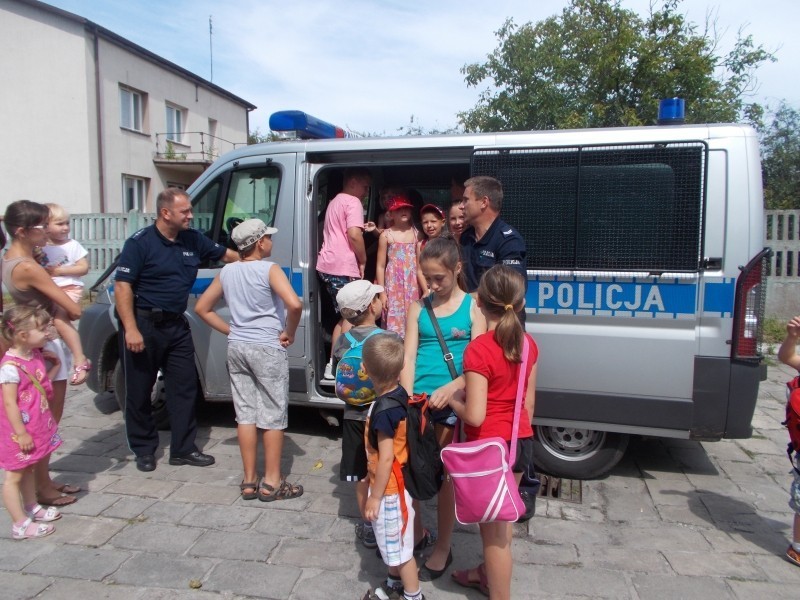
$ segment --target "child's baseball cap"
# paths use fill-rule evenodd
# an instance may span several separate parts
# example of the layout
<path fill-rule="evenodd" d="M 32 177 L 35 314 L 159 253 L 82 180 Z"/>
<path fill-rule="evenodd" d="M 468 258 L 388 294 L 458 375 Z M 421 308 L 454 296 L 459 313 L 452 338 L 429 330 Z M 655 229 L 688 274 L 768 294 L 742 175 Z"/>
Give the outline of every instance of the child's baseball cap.
<path fill-rule="evenodd" d="M 404 196 L 394 196 L 388 201 L 387 211 L 393 211 L 398 210 L 402 208 L 414 208 L 413 204 Z"/>
<path fill-rule="evenodd" d="M 262 238 L 267 235 L 272 235 L 278 232 L 277 228 L 267 226 L 261 219 L 253 218 L 244 220 L 231 231 L 231 237 L 239 250 L 241 251 L 256 243 Z"/>
<path fill-rule="evenodd" d="M 384 287 L 379 285 L 373 284 L 367 280 L 361 279 L 348 283 L 339 290 L 336 297 L 336 301 L 341 311 L 347 310 L 341 314 L 346 318 L 355 318 L 364 312 L 372 302 L 376 294 L 384 292 Z"/>
<path fill-rule="evenodd" d="M 420 210 L 420 216 L 421 216 L 427 213 L 433 213 L 437 215 L 441 220 L 445 220 L 445 215 L 443 210 L 438 206 L 434 204 L 428 203 L 423 206 Z"/>

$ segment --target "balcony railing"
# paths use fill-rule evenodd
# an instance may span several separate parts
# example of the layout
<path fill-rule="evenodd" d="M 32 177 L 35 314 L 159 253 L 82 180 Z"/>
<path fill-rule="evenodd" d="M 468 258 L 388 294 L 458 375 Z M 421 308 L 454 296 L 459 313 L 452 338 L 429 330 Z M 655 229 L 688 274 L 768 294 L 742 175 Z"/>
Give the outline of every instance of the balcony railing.
<path fill-rule="evenodd" d="M 156 147 L 154 159 L 159 160 L 167 160 L 201 162 L 211 163 L 222 154 L 238 147 L 247 145 L 247 142 L 232 142 L 204 132 L 183 132 L 179 134 L 167 133 L 156 133 Z M 181 141 L 174 140 L 177 136 Z"/>

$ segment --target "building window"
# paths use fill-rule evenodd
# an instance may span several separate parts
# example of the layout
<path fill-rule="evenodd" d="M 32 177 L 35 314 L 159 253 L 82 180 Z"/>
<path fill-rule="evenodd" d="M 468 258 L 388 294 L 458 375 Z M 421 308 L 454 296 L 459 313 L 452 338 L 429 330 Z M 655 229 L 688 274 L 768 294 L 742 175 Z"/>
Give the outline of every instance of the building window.
<path fill-rule="evenodd" d="M 143 117 L 144 95 L 140 93 L 127 88 L 120 87 L 120 126 L 129 129 L 141 132 L 143 131 Z"/>
<path fill-rule="evenodd" d="M 166 136 L 167 140 L 179 143 L 182 143 L 183 125 L 184 127 L 183 109 L 173 105 L 167 104 L 166 107 Z"/>
<path fill-rule="evenodd" d="M 144 178 L 135 177 L 127 175 L 123 175 L 122 182 L 122 186 L 123 198 L 122 203 L 124 212 L 129 212 L 133 210 L 140 212 L 145 212 L 146 204 L 146 194 L 147 182 Z"/>

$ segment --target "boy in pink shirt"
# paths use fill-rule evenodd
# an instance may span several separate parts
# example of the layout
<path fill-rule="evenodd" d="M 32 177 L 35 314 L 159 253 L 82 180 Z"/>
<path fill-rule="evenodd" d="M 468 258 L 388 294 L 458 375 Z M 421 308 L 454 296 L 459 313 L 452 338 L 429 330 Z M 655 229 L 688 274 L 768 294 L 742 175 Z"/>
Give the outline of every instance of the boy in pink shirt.
<path fill-rule="evenodd" d="M 339 308 L 336 302 L 338 291 L 349 282 L 363 278 L 366 261 L 366 254 L 363 236 L 364 224 L 362 198 L 367 196 L 371 182 L 371 177 L 368 170 L 361 168 L 355 168 L 344 171 L 342 191 L 330 201 L 326 211 L 323 232 L 323 243 L 317 259 L 316 269 L 329 294 L 333 301 L 335 312 L 339 315 Z M 350 327 L 341 316 L 332 333 L 332 347 L 334 347 L 339 336 Z M 329 361 L 325 368 L 324 379 L 333 382 L 332 363 Z"/>

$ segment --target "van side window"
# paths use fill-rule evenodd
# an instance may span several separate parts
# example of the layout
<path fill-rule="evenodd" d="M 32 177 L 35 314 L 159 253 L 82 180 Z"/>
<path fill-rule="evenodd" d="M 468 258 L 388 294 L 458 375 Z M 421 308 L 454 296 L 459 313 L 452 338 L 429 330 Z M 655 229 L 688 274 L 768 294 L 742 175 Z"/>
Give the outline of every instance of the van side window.
<path fill-rule="evenodd" d="M 195 195 L 193 201 L 193 214 L 192 227 L 204 233 L 216 241 L 216 236 L 211 235 L 214 216 L 218 202 L 219 193 L 221 188 L 221 183 L 218 178 L 200 193 Z"/>
<path fill-rule="evenodd" d="M 270 227 L 274 224 L 275 214 L 281 179 L 281 170 L 276 166 L 261 166 L 234 171 L 231 176 L 222 223 L 225 231 L 228 236 L 234 227 L 243 220 L 251 218 L 259 218 Z"/>
<path fill-rule="evenodd" d="M 639 145 L 534 149 L 479 150 L 473 154 L 472 175 L 492 175 L 502 181 L 504 190 L 502 218 L 515 227 L 526 240 L 528 269 L 559 270 L 684 272 L 698 271 L 702 254 L 701 226 L 705 196 L 705 167 L 707 148 L 700 141 L 667 145 Z"/>

